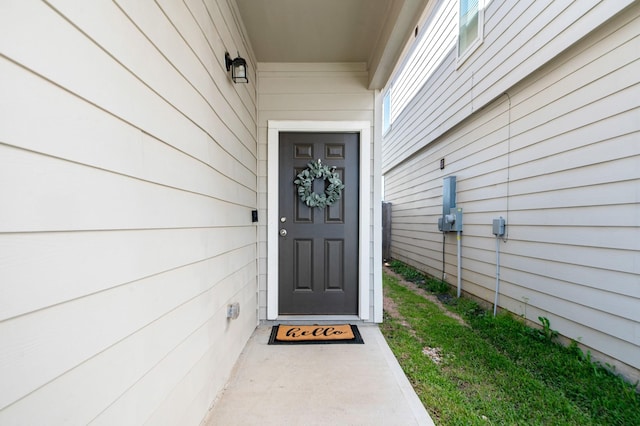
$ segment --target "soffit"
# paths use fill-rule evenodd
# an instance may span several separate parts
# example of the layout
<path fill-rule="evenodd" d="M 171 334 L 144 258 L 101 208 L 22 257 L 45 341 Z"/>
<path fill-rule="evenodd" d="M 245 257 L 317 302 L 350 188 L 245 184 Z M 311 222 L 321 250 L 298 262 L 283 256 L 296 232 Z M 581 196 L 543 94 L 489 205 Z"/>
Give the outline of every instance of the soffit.
<path fill-rule="evenodd" d="M 235 0 L 257 62 L 294 63 L 352 62 L 366 63 L 369 71 L 371 88 L 381 88 L 390 74 L 406 42 L 411 35 L 428 0 Z"/>

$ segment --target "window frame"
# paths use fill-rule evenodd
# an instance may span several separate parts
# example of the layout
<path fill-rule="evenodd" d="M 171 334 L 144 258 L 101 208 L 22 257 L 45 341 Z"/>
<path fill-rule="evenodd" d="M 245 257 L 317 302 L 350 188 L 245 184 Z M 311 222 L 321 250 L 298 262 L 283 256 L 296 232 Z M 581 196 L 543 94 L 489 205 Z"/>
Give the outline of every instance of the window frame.
<path fill-rule="evenodd" d="M 478 0 L 478 24 L 477 35 L 473 42 L 469 44 L 463 52 L 460 52 L 460 37 L 461 33 L 460 20 L 461 7 L 463 1 L 470 1 L 468 0 L 457 0 L 458 4 L 457 11 L 457 22 L 458 28 L 457 33 L 456 44 L 457 64 L 456 68 L 458 68 L 473 54 L 484 41 L 484 18 L 485 0 Z"/>

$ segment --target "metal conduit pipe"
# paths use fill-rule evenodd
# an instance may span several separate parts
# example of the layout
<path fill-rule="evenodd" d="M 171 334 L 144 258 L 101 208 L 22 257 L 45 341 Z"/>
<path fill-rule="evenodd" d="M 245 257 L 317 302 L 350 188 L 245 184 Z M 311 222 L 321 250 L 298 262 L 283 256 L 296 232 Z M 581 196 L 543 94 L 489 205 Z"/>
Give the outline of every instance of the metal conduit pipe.
<path fill-rule="evenodd" d="M 496 281 L 495 294 L 493 314 L 495 318 L 496 317 L 499 296 L 500 276 L 500 262 L 499 237 L 500 236 L 496 235 Z"/>
<path fill-rule="evenodd" d="M 457 297 L 460 298 L 461 294 L 461 239 L 461 232 L 459 229 L 457 232 Z"/>

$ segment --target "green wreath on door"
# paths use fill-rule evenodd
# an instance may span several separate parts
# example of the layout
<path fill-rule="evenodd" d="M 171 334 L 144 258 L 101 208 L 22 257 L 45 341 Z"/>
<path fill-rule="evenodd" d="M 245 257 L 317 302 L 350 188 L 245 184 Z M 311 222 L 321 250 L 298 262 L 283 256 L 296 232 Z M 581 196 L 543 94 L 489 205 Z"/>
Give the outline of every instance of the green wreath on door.
<path fill-rule="evenodd" d="M 297 192 L 300 200 L 310 207 L 324 208 L 331 205 L 340 200 L 344 186 L 339 175 L 335 170 L 335 166 L 322 165 L 320 158 L 317 161 L 308 163 L 307 168 L 298 174 L 294 182 L 297 186 Z M 313 192 L 313 184 L 316 179 L 322 179 L 328 182 L 324 192 L 320 194 Z"/>

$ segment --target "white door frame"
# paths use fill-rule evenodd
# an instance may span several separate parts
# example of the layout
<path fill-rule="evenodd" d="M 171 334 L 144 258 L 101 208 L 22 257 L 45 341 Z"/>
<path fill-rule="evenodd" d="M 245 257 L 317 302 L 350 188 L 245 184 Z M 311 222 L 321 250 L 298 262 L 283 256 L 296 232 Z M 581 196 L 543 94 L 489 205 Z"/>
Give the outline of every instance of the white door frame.
<path fill-rule="evenodd" d="M 371 289 L 370 280 L 370 272 L 371 188 L 371 157 L 370 153 L 371 137 L 371 123 L 367 121 L 279 121 L 269 120 L 267 142 L 268 156 L 267 175 L 267 192 L 268 196 L 267 211 L 267 320 L 277 320 L 278 314 L 278 238 L 279 220 L 278 216 L 279 204 L 279 133 L 288 131 L 309 132 L 359 132 L 359 154 L 360 158 L 359 171 L 359 238 L 358 318 L 362 320 L 369 320 L 370 300 L 369 293 Z"/>

